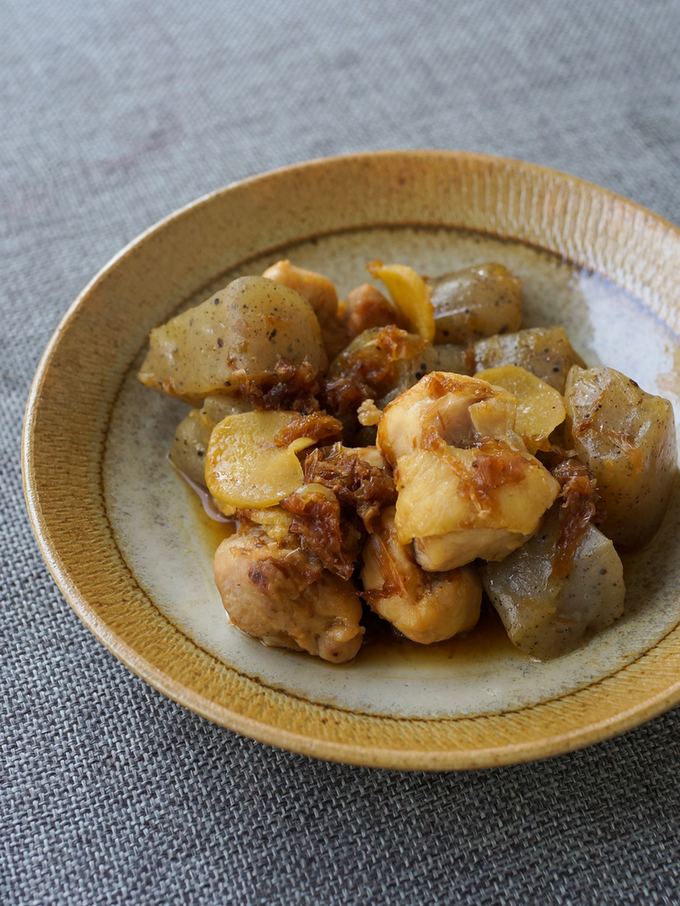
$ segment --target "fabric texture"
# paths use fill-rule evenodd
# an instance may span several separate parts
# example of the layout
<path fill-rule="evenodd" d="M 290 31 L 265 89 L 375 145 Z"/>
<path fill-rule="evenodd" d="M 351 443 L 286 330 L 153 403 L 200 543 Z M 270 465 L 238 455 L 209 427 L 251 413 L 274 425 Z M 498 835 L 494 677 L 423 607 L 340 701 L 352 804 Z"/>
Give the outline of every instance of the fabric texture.
<path fill-rule="evenodd" d="M 234 180 L 309 157 L 380 148 L 447 148 L 473 150 L 530 160 L 600 183 L 680 224 L 680 2 L 673 0 L 462 2 L 458 0 L 352 0 L 328 5 L 305 0 L 237 2 L 5 0 L 0 7 L 0 265 L 0 494 L 2 638 L 0 900 L 4 904 L 399 904 L 680 904 L 679 828 L 680 713 L 677 709 L 615 740 L 541 763 L 472 773 L 433 774 L 385 772 L 323 763 L 269 748 L 213 725 L 166 699 L 127 670 L 87 631 L 58 592 L 33 540 L 22 496 L 19 452 L 24 404 L 42 351 L 72 299 L 114 253 L 155 221 L 194 198 Z"/>

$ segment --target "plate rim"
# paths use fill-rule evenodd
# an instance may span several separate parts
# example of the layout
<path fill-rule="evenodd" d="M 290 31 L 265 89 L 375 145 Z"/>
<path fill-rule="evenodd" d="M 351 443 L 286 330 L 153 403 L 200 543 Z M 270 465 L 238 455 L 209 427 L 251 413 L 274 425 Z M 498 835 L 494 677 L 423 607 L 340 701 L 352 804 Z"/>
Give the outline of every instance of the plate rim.
<path fill-rule="evenodd" d="M 428 750 L 352 744 L 312 736 L 229 710 L 173 678 L 119 637 L 92 607 L 66 567 L 46 523 L 37 488 L 36 463 L 36 425 L 41 413 L 42 395 L 61 342 L 99 285 L 144 244 L 235 190 L 242 191 L 269 181 L 345 164 L 361 166 L 362 161 L 427 165 L 433 159 L 510 169 L 514 174 L 525 172 L 600 195 L 632 212 L 666 229 L 680 245 L 679 228 L 641 206 L 592 183 L 536 164 L 468 152 L 417 150 L 365 152 L 301 162 L 239 180 L 207 194 L 164 217 L 121 249 L 89 282 L 66 311 L 41 358 L 28 396 L 22 436 L 22 478 L 29 517 L 42 555 L 64 597 L 93 634 L 131 670 L 165 695 L 216 723 L 257 740 L 309 756 L 351 764 L 401 769 L 436 770 L 487 767 L 520 763 L 567 752 L 608 738 L 653 718 L 680 701 L 680 627 L 676 627 L 648 651 L 622 669 L 582 690 L 520 710 L 534 711 L 561 700 L 571 699 L 625 671 L 634 670 L 653 652 L 665 652 L 675 667 L 676 680 L 641 702 L 582 727 L 556 732 L 550 737 L 476 748 Z M 492 717 L 452 718 L 448 723 L 488 720 Z M 411 724 L 424 723 L 420 719 L 407 720 Z"/>

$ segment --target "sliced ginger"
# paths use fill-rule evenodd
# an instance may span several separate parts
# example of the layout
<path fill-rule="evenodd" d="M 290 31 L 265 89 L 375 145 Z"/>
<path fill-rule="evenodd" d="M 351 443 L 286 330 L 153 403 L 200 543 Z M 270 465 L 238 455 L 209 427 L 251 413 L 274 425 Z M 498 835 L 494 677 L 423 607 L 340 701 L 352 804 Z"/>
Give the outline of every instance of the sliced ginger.
<path fill-rule="evenodd" d="M 434 339 L 435 333 L 434 310 L 431 302 L 429 289 L 421 277 L 410 267 L 401 264 L 385 265 L 378 259 L 368 263 L 367 268 L 373 277 L 382 281 L 389 291 L 393 302 L 410 332 L 415 333 L 431 343 Z"/>
<path fill-rule="evenodd" d="M 523 368 L 512 365 L 504 365 L 478 372 L 475 377 L 513 393 L 517 400 L 517 409 L 515 429 L 524 441 L 530 453 L 534 453 L 548 447 L 548 438 L 554 429 L 564 421 L 566 413 L 563 397 L 557 390 Z"/>
<path fill-rule="evenodd" d="M 269 410 L 230 415 L 217 424 L 212 432 L 206 456 L 206 486 L 218 502 L 239 508 L 262 508 L 274 506 L 304 483 L 303 469 L 296 454 L 316 442 L 312 437 L 297 437 L 289 443 L 279 444 L 276 439 L 280 432 L 301 416 L 297 413 L 281 410 Z"/>

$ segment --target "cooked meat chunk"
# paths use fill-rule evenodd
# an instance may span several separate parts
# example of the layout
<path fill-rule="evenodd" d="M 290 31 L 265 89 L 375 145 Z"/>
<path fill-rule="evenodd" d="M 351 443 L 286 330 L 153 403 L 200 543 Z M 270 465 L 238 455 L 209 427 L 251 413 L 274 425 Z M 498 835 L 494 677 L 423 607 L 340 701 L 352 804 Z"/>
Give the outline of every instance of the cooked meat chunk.
<path fill-rule="evenodd" d="M 474 566 L 470 565 L 441 573 L 427 573 L 418 566 L 409 548 L 399 542 L 394 522 L 395 508 L 389 507 L 383 512 L 377 532 L 371 535 L 364 550 L 364 567 L 361 575 L 364 590 L 362 595 L 376 613 L 388 621 L 405 636 L 419 643 L 428 644 L 450 638 L 475 626 L 479 617 L 482 594 L 482 586 Z"/>
<path fill-rule="evenodd" d="M 317 317 L 324 318 L 331 316 L 336 316 L 338 309 L 338 296 L 334 285 L 328 278 L 316 272 L 293 265 L 285 258 L 265 269 L 263 277 L 277 282 L 302 295 L 311 305 Z"/>
<path fill-rule="evenodd" d="M 529 454 L 514 428 L 516 399 L 506 391 L 470 377 L 433 372 L 385 408 L 378 429 L 377 447 L 393 466 L 397 488 L 396 523 L 399 540 L 403 545 L 413 540 L 417 561 L 426 570 L 450 570 L 479 558 L 500 560 L 528 538 L 559 492 L 559 484 L 533 455 Z"/>
<path fill-rule="evenodd" d="M 291 537 L 277 544 L 262 529 L 250 528 L 226 539 L 218 548 L 214 560 L 214 578 L 225 607 L 232 621 L 238 628 L 270 645 L 306 651 L 333 663 L 343 663 L 353 658 L 361 646 L 364 630 L 359 624 L 362 614 L 362 607 L 356 586 L 324 570 L 318 558 L 298 546 Z"/>
<path fill-rule="evenodd" d="M 397 313 L 391 302 L 375 287 L 369 283 L 364 283 L 351 291 L 347 296 L 343 318 L 347 326 L 351 338 L 356 337 L 364 331 L 372 328 L 381 327 L 397 323 Z"/>
<path fill-rule="evenodd" d="M 514 430 L 516 400 L 511 394 L 484 381 L 463 375 L 437 372 L 430 374 L 388 406 L 383 413 L 378 430 L 378 449 L 394 467 L 401 457 L 419 450 L 432 450 L 448 445 L 462 448 L 472 446 L 479 435 L 484 434 L 508 440 L 515 446 L 521 447 L 521 440 Z"/>

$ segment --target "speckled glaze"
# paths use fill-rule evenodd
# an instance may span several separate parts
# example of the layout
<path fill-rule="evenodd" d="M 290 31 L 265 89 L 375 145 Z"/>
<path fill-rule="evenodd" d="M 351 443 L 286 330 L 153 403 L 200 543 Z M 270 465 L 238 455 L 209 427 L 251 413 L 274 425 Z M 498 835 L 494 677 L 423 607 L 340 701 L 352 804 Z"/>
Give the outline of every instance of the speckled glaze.
<path fill-rule="evenodd" d="M 174 699 L 224 726 L 274 745 L 332 760 L 397 768 L 452 769 L 516 763 L 563 752 L 601 740 L 656 715 L 680 700 L 680 505 L 676 499 L 653 545 L 625 560 L 627 594 L 625 618 L 580 651 L 545 665 L 529 660 L 493 631 L 419 653 L 414 647 L 369 648 L 350 666 L 332 666 L 308 657 L 265 648 L 228 625 L 211 577 L 211 558 L 222 529 L 206 520 L 165 456 L 184 405 L 138 386 L 134 376 L 149 330 L 183 306 L 196 303 L 237 275 L 259 272 L 280 256 L 329 275 L 342 294 L 366 278 L 364 264 L 375 257 L 407 263 L 430 275 L 485 260 L 500 260 L 523 279 L 525 326 L 563 324 L 585 361 L 612 365 L 626 372 L 647 390 L 667 396 L 679 411 L 680 230 L 636 205 L 582 181 L 529 164 L 469 154 L 442 152 L 384 152 L 311 162 L 247 180 L 206 197 L 162 222 L 122 252 L 97 276 L 69 310 L 40 363 L 27 408 L 23 466 L 28 507 L 42 552 L 62 592 L 92 631 L 135 672 Z"/>

